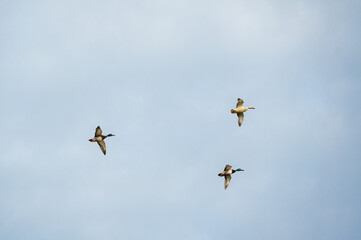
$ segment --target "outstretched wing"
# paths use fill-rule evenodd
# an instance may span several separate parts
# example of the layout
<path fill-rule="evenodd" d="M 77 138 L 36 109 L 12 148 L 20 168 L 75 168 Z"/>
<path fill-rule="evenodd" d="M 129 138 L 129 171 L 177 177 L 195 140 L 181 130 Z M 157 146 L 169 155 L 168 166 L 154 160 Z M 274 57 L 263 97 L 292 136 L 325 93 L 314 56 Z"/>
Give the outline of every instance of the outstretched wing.
<path fill-rule="evenodd" d="M 236 107 L 237 108 L 241 106 L 243 106 L 244 101 L 242 99 L 238 98 L 238 101 Z"/>
<path fill-rule="evenodd" d="M 98 126 L 95 131 L 95 137 L 101 136 L 102 134 L 102 128 L 101 130 L 100 126 Z"/>
<path fill-rule="evenodd" d="M 238 119 L 238 124 L 240 128 L 243 122 L 244 116 L 244 114 L 243 113 L 237 113 Z"/>
<path fill-rule="evenodd" d="M 226 165 L 224 169 L 224 171 L 227 171 L 231 169 L 233 167 L 230 165 Z"/>
<path fill-rule="evenodd" d="M 100 147 L 100 148 L 104 155 L 106 155 L 106 145 L 104 141 L 102 140 L 98 141 L 97 142 Z"/>
<path fill-rule="evenodd" d="M 225 175 L 225 181 L 224 186 L 226 190 L 229 185 L 231 180 L 231 175 Z"/>

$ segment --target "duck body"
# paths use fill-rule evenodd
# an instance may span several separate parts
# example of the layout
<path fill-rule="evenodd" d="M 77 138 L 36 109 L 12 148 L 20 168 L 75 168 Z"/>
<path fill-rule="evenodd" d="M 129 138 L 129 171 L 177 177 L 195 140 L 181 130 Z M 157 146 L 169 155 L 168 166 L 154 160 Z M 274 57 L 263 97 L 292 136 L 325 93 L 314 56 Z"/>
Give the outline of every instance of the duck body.
<path fill-rule="evenodd" d="M 234 174 L 232 173 L 237 172 L 235 170 L 231 169 L 226 170 L 227 166 L 230 166 L 228 165 L 227 164 L 225 170 L 221 173 L 218 174 L 218 176 L 223 177 L 224 176 Z"/>
<path fill-rule="evenodd" d="M 247 110 L 251 108 L 248 107 L 241 106 L 236 108 L 231 110 L 232 115 L 233 114 L 238 113 L 243 113 L 247 111 Z"/>
<path fill-rule="evenodd" d="M 114 136 L 116 135 L 110 134 L 106 135 L 102 135 L 102 131 L 100 127 L 101 126 L 98 126 L 95 131 L 95 136 L 91 139 L 88 140 L 91 142 L 97 142 L 100 148 L 104 155 L 106 155 L 106 145 L 104 141 L 104 139 L 108 137 Z"/>
<path fill-rule="evenodd" d="M 235 170 L 231 168 L 233 167 L 230 165 L 226 165 L 226 167 L 225 167 L 223 172 L 218 174 L 218 176 L 226 178 L 225 179 L 224 186 L 226 190 L 229 185 L 231 180 L 231 175 L 238 171 L 244 171 L 244 169 L 241 169 L 239 168 Z"/>
<path fill-rule="evenodd" d="M 94 137 L 91 139 L 88 140 L 91 142 L 96 142 L 101 141 L 108 137 L 108 136 L 101 135 L 101 136 Z M 113 134 L 112 136 L 114 136 Z"/>

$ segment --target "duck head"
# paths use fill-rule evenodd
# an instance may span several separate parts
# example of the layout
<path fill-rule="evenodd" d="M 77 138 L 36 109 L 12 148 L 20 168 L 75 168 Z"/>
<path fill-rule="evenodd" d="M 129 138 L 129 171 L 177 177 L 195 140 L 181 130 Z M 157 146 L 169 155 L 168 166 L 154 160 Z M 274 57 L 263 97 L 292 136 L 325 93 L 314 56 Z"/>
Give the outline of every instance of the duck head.
<path fill-rule="evenodd" d="M 238 169 L 235 170 L 237 171 L 244 171 L 244 169 L 242 169 L 238 168 Z"/>
<path fill-rule="evenodd" d="M 231 109 L 231 113 L 233 114 L 236 113 L 234 109 Z"/>
<path fill-rule="evenodd" d="M 254 107 L 250 106 L 249 105 L 248 109 L 256 109 Z"/>

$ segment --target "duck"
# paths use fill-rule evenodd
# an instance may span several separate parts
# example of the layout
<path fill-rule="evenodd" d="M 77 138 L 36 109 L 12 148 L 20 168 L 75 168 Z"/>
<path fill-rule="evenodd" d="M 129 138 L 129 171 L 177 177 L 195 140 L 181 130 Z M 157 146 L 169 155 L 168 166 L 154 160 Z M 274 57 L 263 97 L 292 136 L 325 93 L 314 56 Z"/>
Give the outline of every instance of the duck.
<path fill-rule="evenodd" d="M 244 117 L 244 112 L 245 112 L 249 109 L 256 109 L 252 106 L 246 107 L 243 106 L 244 101 L 240 98 L 238 98 L 237 101 L 238 101 L 235 109 L 231 109 L 231 113 L 233 114 L 237 113 L 238 119 L 238 123 L 239 127 L 241 127 Z"/>
<path fill-rule="evenodd" d="M 106 135 L 107 136 L 102 135 L 102 130 L 99 125 L 96 129 L 95 132 L 95 136 L 91 139 L 88 140 L 91 142 L 97 142 L 100 148 L 104 155 L 106 155 L 106 145 L 104 141 L 104 139 L 108 137 L 115 136 L 114 134 L 110 134 Z"/>
<path fill-rule="evenodd" d="M 224 176 L 225 178 L 224 187 L 226 190 L 229 185 L 231 180 L 231 174 L 233 174 L 238 171 L 244 171 L 244 169 L 239 168 L 235 170 L 233 170 L 231 165 L 226 165 L 223 172 L 218 174 L 218 176 L 222 177 Z"/>

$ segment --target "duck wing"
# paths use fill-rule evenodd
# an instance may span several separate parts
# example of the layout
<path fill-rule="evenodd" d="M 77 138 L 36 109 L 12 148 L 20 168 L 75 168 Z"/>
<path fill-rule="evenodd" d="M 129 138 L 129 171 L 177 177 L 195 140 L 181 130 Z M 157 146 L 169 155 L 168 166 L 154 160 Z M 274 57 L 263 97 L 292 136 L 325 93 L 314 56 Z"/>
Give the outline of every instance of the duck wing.
<path fill-rule="evenodd" d="M 101 136 L 102 134 L 102 128 L 101 130 L 100 126 L 98 126 L 95 131 L 95 137 Z"/>
<path fill-rule="evenodd" d="M 104 155 L 106 155 L 106 145 L 104 141 L 102 140 L 98 141 L 97 142 L 100 148 Z"/>
<path fill-rule="evenodd" d="M 241 107 L 239 106 L 243 106 L 244 101 L 243 100 L 239 98 L 237 103 L 236 108 Z"/>
<path fill-rule="evenodd" d="M 225 175 L 225 179 L 224 186 L 226 190 L 229 185 L 231 180 L 231 175 Z"/>
<path fill-rule="evenodd" d="M 226 165 L 224 169 L 224 171 L 227 171 L 231 169 L 233 167 L 230 165 Z"/>
<path fill-rule="evenodd" d="M 242 113 L 237 113 L 238 119 L 238 124 L 240 128 L 242 124 L 244 119 L 244 114 Z"/>

